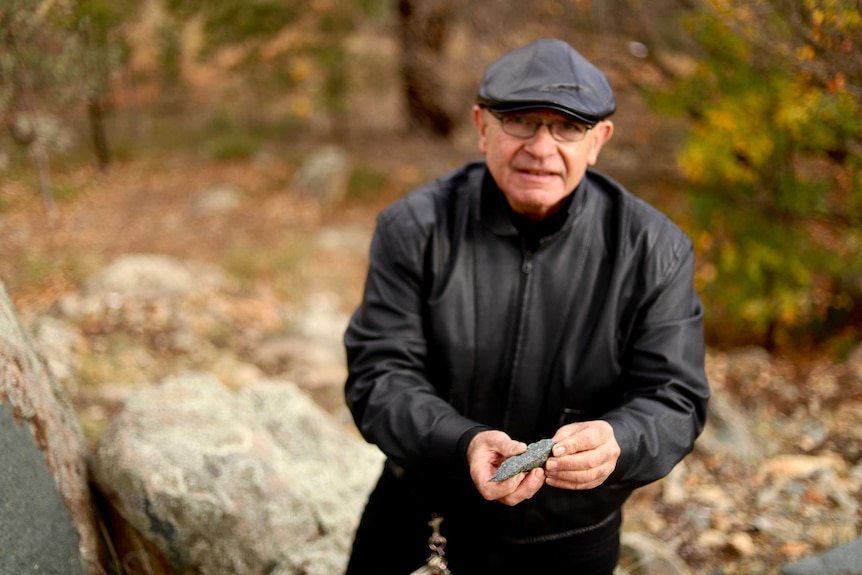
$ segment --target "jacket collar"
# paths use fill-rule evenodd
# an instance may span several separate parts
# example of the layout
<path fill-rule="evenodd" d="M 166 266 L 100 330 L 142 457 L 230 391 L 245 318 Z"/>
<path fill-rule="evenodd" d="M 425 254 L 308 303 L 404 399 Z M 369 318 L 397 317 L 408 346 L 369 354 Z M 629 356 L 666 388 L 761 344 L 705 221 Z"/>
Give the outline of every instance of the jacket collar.
<path fill-rule="evenodd" d="M 518 235 L 518 231 L 510 216 L 510 209 L 502 192 L 491 175 L 489 170 L 485 166 L 479 197 L 479 220 L 496 235 L 507 236 Z M 560 229 L 564 229 L 571 226 L 576 216 L 582 212 L 587 204 L 588 192 L 587 174 L 573 191 L 574 196 L 568 207 L 568 215 L 565 222 Z"/>

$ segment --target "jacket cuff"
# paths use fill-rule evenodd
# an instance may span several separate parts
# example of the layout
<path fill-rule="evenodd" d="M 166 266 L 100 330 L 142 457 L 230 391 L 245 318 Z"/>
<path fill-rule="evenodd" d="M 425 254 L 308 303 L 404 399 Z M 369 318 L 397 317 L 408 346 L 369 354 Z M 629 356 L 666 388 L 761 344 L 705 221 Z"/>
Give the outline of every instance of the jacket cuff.
<path fill-rule="evenodd" d="M 468 447 L 473 438 L 480 433 L 484 431 L 491 430 L 492 428 L 482 425 L 475 425 L 475 426 L 467 430 L 462 434 L 457 447 L 458 454 L 461 462 L 465 468 L 469 468 L 467 456 Z"/>
<path fill-rule="evenodd" d="M 431 455 L 433 459 L 449 465 L 454 465 L 460 462 L 466 462 L 466 448 L 469 444 L 470 439 L 480 432 L 487 429 L 472 420 L 454 412 L 437 424 L 431 449 Z M 466 435 L 471 435 L 462 448 L 462 442 Z"/>
<path fill-rule="evenodd" d="M 616 419 L 612 417 L 606 417 L 602 418 L 611 425 L 614 433 L 614 437 L 620 447 L 620 454 L 614 470 L 607 481 L 612 482 L 620 481 L 627 473 L 636 457 L 637 448 L 634 436 L 629 427 L 620 419 Z"/>

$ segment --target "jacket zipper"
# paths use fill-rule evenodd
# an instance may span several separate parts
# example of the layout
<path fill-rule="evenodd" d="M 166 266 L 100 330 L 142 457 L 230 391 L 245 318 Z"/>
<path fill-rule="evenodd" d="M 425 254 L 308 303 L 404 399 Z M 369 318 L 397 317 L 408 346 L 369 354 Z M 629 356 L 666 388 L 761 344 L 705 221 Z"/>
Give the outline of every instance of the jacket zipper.
<path fill-rule="evenodd" d="M 503 420 L 503 429 L 508 427 L 515 396 L 515 386 L 516 374 L 519 368 L 525 319 L 532 265 L 533 252 L 524 248 L 520 267 L 521 275 L 518 308 L 518 315 L 516 321 L 516 328 L 512 361 L 509 371 L 509 378 L 507 384 L 507 390 L 506 407 Z"/>

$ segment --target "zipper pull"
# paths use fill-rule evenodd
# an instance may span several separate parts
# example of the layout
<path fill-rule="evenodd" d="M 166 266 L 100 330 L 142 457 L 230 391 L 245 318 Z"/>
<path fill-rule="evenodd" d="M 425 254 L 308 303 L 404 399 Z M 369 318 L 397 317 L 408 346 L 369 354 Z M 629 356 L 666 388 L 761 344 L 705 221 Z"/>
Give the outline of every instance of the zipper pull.
<path fill-rule="evenodd" d="M 532 252 L 526 252 L 522 261 L 521 271 L 525 274 L 530 274 L 532 267 Z"/>

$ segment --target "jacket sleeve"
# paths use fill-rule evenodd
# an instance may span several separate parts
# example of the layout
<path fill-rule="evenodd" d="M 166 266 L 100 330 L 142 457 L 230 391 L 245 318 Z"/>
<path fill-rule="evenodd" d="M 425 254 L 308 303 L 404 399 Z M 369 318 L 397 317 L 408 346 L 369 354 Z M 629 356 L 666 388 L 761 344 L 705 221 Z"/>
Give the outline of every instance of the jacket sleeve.
<path fill-rule="evenodd" d="M 670 261 L 657 286 L 645 299 L 639 311 L 624 359 L 625 363 L 622 378 L 624 389 L 623 402 L 602 417 L 611 423 L 617 440 L 621 447 L 621 455 L 610 481 L 635 487 L 662 478 L 692 449 L 705 424 L 707 403 L 710 393 L 704 369 L 703 309 L 693 286 L 694 254 L 688 238 L 666 254 Z"/>
<path fill-rule="evenodd" d="M 420 470 L 429 466 L 442 467 L 458 465 L 462 460 L 458 447 L 460 437 L 478 424 L 458 414 L 428 378 L 426 364 L 428 347 L 423 324 L 423 294 L 427 292 L 424 259 L 426 234 L 408 210 L 387 210 L 379 217 L 371 245 L 369 268 L 362 302 L 352 317 L 345 333 L 344 341 L 347 354 L 348 375 L 345 387 L 346 401 L 359 430 L 366 440 L 376 445 L 391 459 L 407 469 Z"/>

